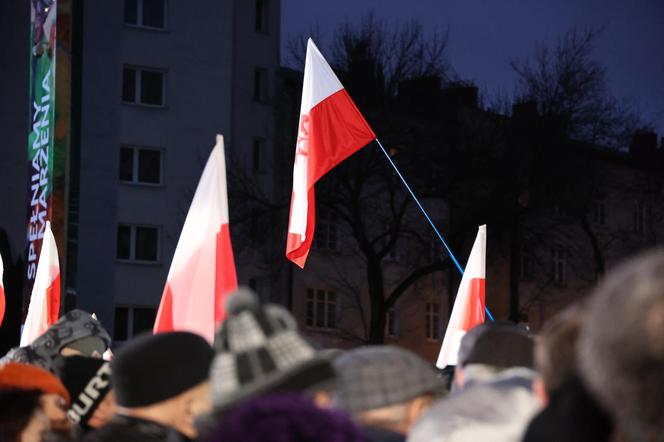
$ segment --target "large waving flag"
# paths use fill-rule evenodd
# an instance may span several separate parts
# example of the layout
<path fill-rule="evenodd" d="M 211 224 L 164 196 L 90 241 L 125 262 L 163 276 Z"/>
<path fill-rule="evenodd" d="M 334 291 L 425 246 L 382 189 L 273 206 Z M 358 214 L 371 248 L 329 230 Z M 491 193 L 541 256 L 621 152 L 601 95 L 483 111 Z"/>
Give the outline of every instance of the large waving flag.
<path fill-rule="evenodd" d="M 436 365 L 439 369 L 449 365 L 456 365 L 461 338 L 470 329 L 484 322 L 485 318 L 486 244 L 486 225 L 481 225 L 479 229 L 461 281 Z"/>
<path fill-rule="evenodd" d="M 24 347 L 28 345 L 47 330 L 50 326 L 58 320 L 60 305 L 60 293 L 61 287 L 59 261 L 56 243 L 51 228 L 50 221 L 47 221 L 30 301 L 27 315 L 21 336 L 20 345 Z"/>
<path fill-rule="evenodd" d="M 315 205 L 314 184 L 330 170 L 349 156 L 376 138 L 374 133 L 314 43 L 310 38 L 307 45 L 300 115 L 293 175 L 293 186 L 286 252 L 287 258 L 303 268 L 305 264 L 313 238 L 315 222 Z"/>
<path fill-rule="evenodd" d="M 4 286 L 3 281 L 3 276 L 4 270 L 2 258 L 1 253 L 0 255 L 0 327 L 2 323 L 4 316 L 6 303 L 5 298 Z"/>
<path fill-rule="evenodd" d="M 216 143 L 208 160 L 195 193 L 179 239 L 171 265 L 153 329 L 154 333 L 178 330 L 192 331 L 201 335 L 212 342 L 217 325 L 225 318 L 224 302 L 226 295 L 237 289 L 237 279 L 229 229 L 226 174 L 223 136 L 217 135 Z"/>

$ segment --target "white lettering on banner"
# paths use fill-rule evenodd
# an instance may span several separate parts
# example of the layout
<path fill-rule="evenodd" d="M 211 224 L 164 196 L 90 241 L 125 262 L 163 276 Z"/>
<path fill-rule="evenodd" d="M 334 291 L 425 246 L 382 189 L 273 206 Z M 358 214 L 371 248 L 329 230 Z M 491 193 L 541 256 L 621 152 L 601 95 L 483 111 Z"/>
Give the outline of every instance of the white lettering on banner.
<path fill-rule="evenodd" d="M 50 128 L 51 121 L 49 112 L 51 108 L 50 82 L 52 81 L 52 66 L 42 80 L 41 85 L 46 94 L 42 96 L 39 103 L 35 100 L 33 104 L 32 129 L 33 133 L 32 152 L 32 170 L 30 190 L 31 194 L 30 206 L 31 214 L 29 221 L 27 237 L 29 243 L 28 249 L 27 277 L 31 280 L 35 278 L 37 257 L 35 242 L 42 239 L 45 231 L 47 218 L 48 202 L 47 197 L 49 190 L 49 143 L 51 135 Z"/>
<path fill-rule="evenodd" d="M 81 392 L 75 400 L 67 414 L 72 421 L 77 424 L 80 422 L 81 417 L 87 414 L 94 402 L 100 395 L 99 390 L 106 388 L 109 385 L 111 372 L 109 363 L 104 363 L 97 372 L 94 378 L 89 381 L 83 392 Z"/>
<path fill-rule="evenodd" d="M 309 116 L 303 113 L 300 118 L 300 122 L 296 147 L 296 152 L 294 164 L 293 181 L 293 194 L 292 211 L 289 229 L 290 233 L 301 235 L 303 242 L 305 237 L 307 222 L 308 198 L 307 178 L 308 166 L 309 132 Z"/>

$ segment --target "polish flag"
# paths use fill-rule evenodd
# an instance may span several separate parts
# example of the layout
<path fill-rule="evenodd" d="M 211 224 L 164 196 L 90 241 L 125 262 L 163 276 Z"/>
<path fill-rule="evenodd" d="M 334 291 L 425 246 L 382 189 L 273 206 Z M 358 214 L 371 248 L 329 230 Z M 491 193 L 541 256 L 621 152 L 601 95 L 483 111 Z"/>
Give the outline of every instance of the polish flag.
<path fill-rule="evenodd" d="M 462 338 L 468 330 L 484 322 L 485 318 L 486 244 L 486 225 L 481 225 L 479 229 L 459 287 L 451 315 L 436 365 L 440 369 L 448 365 L 456 365 L 460 343 Z"/>
<path fill-rule="evenodd" d="M 286 257 L 303 269 L 312 243 L 315 223 L 315 205 L 314 184 L 325 174 L 349 156 L 376 138 L 374 133 L 314 43 L 310 38 L 307 45 L 300 115 L 293 174 L 293 187 L 286 250 Z"/>
<path fill-rule="evenodd" d="M 5 299 L 5 295 L 3 281 L 3 276 L 4 270 L 2 258 L 1 253 L 0 255 L 0 326 L 1 326 L 4 316 L 6 303 Z"/>
<path fill-rule="evenodd" d="M 176 248 L 153 329 L 154 333 L 182 330 L 198 333 L 212 343 L 217 326 L 225 318 L 224 301 L 226 296 L 237 288 L 237 280 L 233 253 L 230 239 L 228 209 L 225 159 L 223 137 L 217 134 L 216 143 L 208 160 L 197 187 Z"/>
<path fill-rule="evenodd" d="M 50 221 L 47 221 L 30 301 L 27 316 L 23 328 L 20 341 L 20 346 L 27 346 L 46 331 L 51 325 L 57 321 L 59 316 L 61 283 L 58 253 L 56 243 L 51 228 Z"/>

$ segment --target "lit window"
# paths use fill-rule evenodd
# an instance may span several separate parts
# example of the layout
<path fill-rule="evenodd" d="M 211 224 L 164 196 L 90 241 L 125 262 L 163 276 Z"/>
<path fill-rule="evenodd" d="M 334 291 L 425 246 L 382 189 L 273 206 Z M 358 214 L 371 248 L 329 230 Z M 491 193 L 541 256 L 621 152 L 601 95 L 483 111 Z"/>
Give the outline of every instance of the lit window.
<path fill-rule="evenodd" d="M 426 319 L 425 323 L 426 327 L 426 338 L 430 340 L 440 340 L 440 318 L 439 303 L 435 302 L 427 302 L 426 305 L 426 312 L 425 310 Z"/>
<path fill-rule="evenodd" d="M 262 33 L 268 33 L 269 4 L 269 0 L 256 0 L 255 5 L 255 31 Z"/>
<path fill-rule="evenodd" d="M 120 151 L 119 180 L 123 182 L 142 184 L 158 185 L 162 183 L 162 154 L 162 150 L 130 146 L 123 146 Z"/>
<path fill-rule="evenodd" d="M 165 0 L 124 0 L 124 23 L 128 25 L 137 26 L 148 28 L 163 29 L 166 27 L 166 7 Z"/>
<path fill-rule="evenodd" d="M 159 240 L 160 232 L 158 227 L 123 224 L 119 224 L 117 234 L 117 245 L 116 256 L 118 260 L 142 262 L 158 262 L 160 253 Z"/>
<path fill-rule="evenodd" d="M 336 292 L 328 290 L 316 289 L 308 288 L 306 296 L 306 318 L 305 322 L 308 327 L 323 329 L 332 329 L 336 328 L 336 313 L 337 305 Z"/>
<path fill-rule="evenodd" d="M 151 307 L 121 306 L 116 306 L 114 317 L 114 329 L 113 338 L 114 342 L 120 342 L 125 341 L 143 332 L 152 331 L 156 316 L 156 309 Z"/>
<path fill-rule="evenodd" d="M 566 274 L 567 254 L 565 250 L 557 248 L 552 250 L 552 273 L 553 282 L 558 285 L 564 285 L 566 282 Z"/>
<path fill-rule="evenodd" d="M 254 74 L 254 101 L 264 102 L 268 102 L 268 70 L 261 68 L 256 68 Z"/>
<path fill-rule="evenodd" d="M 123 69 L 122 90 L 122 98 L 123 102 L 153 106 L 165 106 L 165 72 L 160 70 L 125 66 Z"/>
<path fill-rule="evenodd" d="M 319 208 L 316 221 L 316 230 L 315 243 L 317 248 L 323 250 L 337 250 L 337 220 L 335 211 Z"/>

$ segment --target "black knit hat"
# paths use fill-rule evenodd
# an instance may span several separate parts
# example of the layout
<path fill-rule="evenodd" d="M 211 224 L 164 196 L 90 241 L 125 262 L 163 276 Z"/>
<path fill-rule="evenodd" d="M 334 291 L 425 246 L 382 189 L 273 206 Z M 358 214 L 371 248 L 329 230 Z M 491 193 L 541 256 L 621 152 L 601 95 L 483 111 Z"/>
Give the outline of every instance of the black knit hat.
<path fill-rule="evenodd" d="M 219 329 L 214 342 L 216 354 L 210 373 L 213 403 L 218 413 L 249 397 L 268 392 L 295 392 L 330 387 L 335 378 L 334 370 L 329 359 L 317 353 L 312 346 L 308 344 L 298 332 L 296 322 L 289 312 L 281 306 L 270 304 L 259 306 L 255 294 L 247 289 L 241 288 L 228 299 L 225 306 L 228 316 Z"/>
<path fill-rule="evenodd" d="M 101 359 L 82 356 L 59 357 L 55 362 L 62 381 L 69 392 L 71 397 L 71 406 L 67 413 L 71 421 L 85 427 L 97 408 L 104 399 L 111 388 L 111 372 L 110 363 Z"/>
<path fill-rule="evenodd" d="M 171 332 L 156 334 L 143 334 L 124 345 L 115 356 L 112 362 L 112 377 L 118 405 L 130 408 L 140 407 L 158 403 L 174 397 L 207 380 L 214 353 L 207 341 L 199 335 L 187 332 Z"/>

